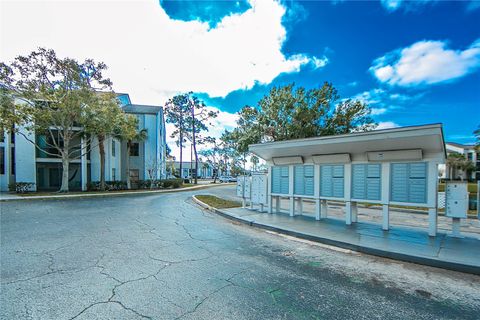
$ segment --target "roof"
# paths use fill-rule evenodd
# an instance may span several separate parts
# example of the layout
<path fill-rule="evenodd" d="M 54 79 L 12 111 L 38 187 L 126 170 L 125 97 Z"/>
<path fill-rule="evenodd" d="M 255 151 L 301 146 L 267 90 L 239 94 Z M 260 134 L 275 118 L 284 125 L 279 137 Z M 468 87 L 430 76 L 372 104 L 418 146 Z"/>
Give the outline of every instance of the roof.
<path fill-rule="evenodd" d="M 307 157 L 315 155 L 321 155 L 345 153 L 350 153 L 354 154 L 377 151 L 420 149 L 424 152 L 439 154 L 444 160 L 445 156 L 445 147 L 441 123 L 424 125 L 394 128 L 329 136 L 325 136 L 255 144 L 249 146 L 249 150 L 261 158 L 268 161 L 275 157 L 281 157 L 298 156 Z"/>
<path fill-rule="evenodd" d="M 162 107 L 161 106 L 143 105 L 133 104 L 129 104 L 122 107 L 125 112 L 128 113 L 149 114 L 157 114 L 157 113 L 162 111 Z"/>
<path fill-rule="evenodd" d="M 466 145 L 467 144 L 462 144 L 454 142 L 446 142 L 447 145 L 451 145 L 459 148 L 467 149 L 471 149 L 475 148 L 475 145 L 470 144 Z"/>

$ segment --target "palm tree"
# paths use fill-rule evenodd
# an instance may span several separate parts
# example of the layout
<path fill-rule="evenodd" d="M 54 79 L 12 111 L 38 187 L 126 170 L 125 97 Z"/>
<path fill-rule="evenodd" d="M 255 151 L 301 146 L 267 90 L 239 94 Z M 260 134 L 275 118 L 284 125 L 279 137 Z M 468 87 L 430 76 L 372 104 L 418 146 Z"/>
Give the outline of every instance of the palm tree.
<path fill-rule="evenodd" d="M 463 181 L 466 176 L 467 173 L 475 168 L 473 162 L 465 158 L 466 157 L 462 154 L 454 152 L 454 153 L 449 154 L 447 158 L 446 163 L 449 169 L 449 174 L 451 181 L 453 178 L 453 172 L 457 169 L 462 171 L 462 176 L 461 174 L 460 179 Z"/>

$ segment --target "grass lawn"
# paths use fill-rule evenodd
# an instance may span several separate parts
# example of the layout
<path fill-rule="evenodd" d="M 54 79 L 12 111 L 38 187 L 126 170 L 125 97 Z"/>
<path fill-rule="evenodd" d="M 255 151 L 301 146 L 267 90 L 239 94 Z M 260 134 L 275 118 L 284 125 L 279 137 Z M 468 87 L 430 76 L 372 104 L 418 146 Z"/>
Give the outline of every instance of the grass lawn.
<path fill-rule="evenodd" d="M 128 190 L 94 191 L 71 191 L 67 193 L 60 193 L 55 191 L 49 192 L 34 192 L 18 193 L 9 192 L 15 194 L 26 197 L 33 196 L 47 196 L 70 195 L 78 195 L 101 194 L 125 193 L 130 193 L 150 191 L 167 190 L 172 190 L 196 186 L 195 184 L 184 183 L 178 188 L 153 189 L 132 189 Z"/>
<path fill-rule="evenodd" d="M 241 202 L 237 201 L 233 201 L 224 199 L 211 195 L 197 195 L 196 198 L 201 201 L 213 207 L 218 209 L 229 208 L 239 207 L 241 206 Z"/>

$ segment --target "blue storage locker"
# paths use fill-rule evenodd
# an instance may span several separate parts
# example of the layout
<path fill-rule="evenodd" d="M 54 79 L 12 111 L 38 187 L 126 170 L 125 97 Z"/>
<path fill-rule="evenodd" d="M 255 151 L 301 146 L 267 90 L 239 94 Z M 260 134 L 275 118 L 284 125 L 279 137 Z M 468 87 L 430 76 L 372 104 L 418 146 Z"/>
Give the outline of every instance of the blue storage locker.
<path fill-rule="evenodd" d="M 314 196 L 314 166 L 312 165 L 307 165 L 305 166 L 304 166 L 305 186 L 304 188 L 305 194 L 306 195 Z"/>
<path fill-rule="evenodd" d="M 303 195 L 305 191 L 304 184 L 304 178 L 305 180 L 304 171 L 304 166 L 302 165 L 298 165 L 294 167 L 294 194 Z"/>
<path fill-rule="evenodd" d="M 281 171 L 280 169 L 281 168 L 273 166 L 271 172 L 272 176 L 271 179 L 271 192 L 274 193 L 280 193 L 280 189 Z"/>
<path fill-rule="evenodd" d="M 375 200 L 381 200 L 381 164 L 353 164 L 352 167 L 352 198 L 356 199 Z"/>
<path fill-rule="evenodd" d="M 326 197 L 331 197 L 344 198 L 344 165 L 322 165 L 320 171 L 321 175 L 320 182 L 320 195 Z"/>
<path fill-rule="evenodd" d="M 282 166 L 281 169 L 281 178 L 280 193 L 283 194 L 288 194 L 289 192 L 289 167 L 287 166 Z"/>
<path fill-rule="evenodd" d="M 314 169 L 312 165 L 299 165 L 294 168 L 295 177 L 294 175 L 294 194 L 301 195 L 314 195 L 313 185 L 314 181 L 313 176 L 314 178 Z"/>
<path fill-rule="evenodd" d="M 399 202 L 418 203 L 427 203 L 427 163 L 391 163 L 391 192 L 390 197 L 391 201 Z"/>

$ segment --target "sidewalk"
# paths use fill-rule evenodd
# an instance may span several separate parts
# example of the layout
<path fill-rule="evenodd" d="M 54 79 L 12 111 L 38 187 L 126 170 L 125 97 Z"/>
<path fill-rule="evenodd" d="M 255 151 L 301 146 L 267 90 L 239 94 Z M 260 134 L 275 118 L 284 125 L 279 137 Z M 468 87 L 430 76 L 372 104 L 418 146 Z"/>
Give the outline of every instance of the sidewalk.
<path fill-rule="evenodd" d="M 383 231 L 380 225 L 367 222 L 360 222 L 347 226 L 344 221 L 328 218 L 318 222 L 311 216 L 300 216 L 290 217 L 287 213 L 268 214 L 241 208 L 225 209 L 220 210 L 209 208 L 224 216 L 257 227 L 305 239 L 319 242 L 373 255 L 394 259 L 480 275 L 480 240 L 471 237 L 459 238 L 454 238 L 444 233 L 440 233 L 435 237 L 429 237 L 425 229 L 401 227 L 393 227 L 388 231 Z M 200 205 L 206 205 L 195 199 Z"/>
<path fill-rule="evenodd" d="M 10 201 L 33 200 L 65 199 L 72 198 L 100 197 L 126 196 L 131 195 L 141 195 L 163 193 L 168 193 L 188 191 L 201 189 L 218 186 L 220 186 L 223 184 L 199 184 L 199 185 L 181 188 L 173 189 L 146 190 L 130 191 L 118 191 L 106 192 L 90 193 L 86 192 L 84 193 L 80 192 L 67 194 L 49 195 L 26 195 L 16 194 L 12 193 L 0 192 L 0 202 Z"/>

